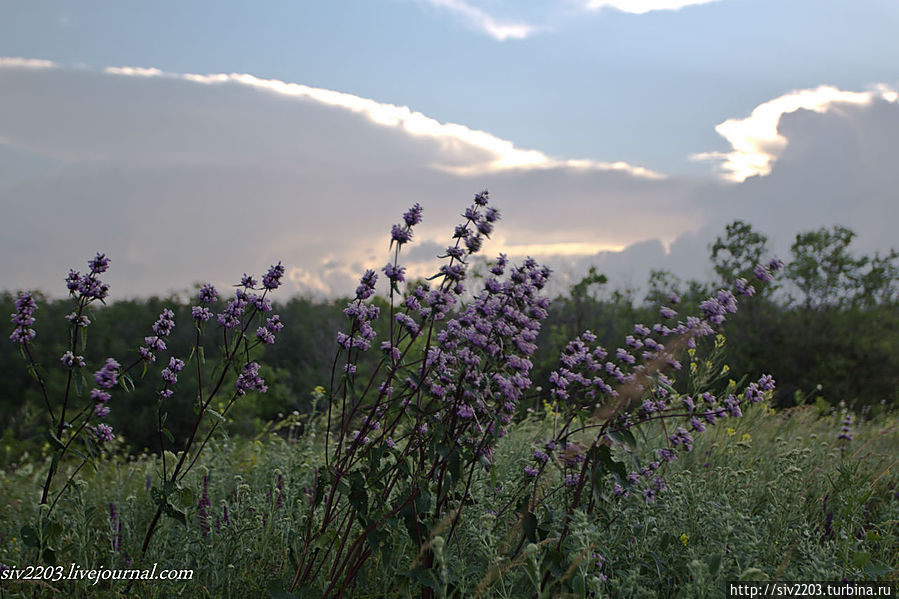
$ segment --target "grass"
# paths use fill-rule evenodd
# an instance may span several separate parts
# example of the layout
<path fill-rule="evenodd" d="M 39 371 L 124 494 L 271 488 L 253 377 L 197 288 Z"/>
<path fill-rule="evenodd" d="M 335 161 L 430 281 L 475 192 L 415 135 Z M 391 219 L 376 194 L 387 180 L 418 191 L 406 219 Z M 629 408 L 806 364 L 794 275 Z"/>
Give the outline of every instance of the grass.
<path fill-rule="evenodd" d="M 522 523 L 514 511 L 515 499 L 528 482 L 521 470 L 551 426 L 551 420 L 535 415 L 517 424 L 498 446 L 493 468 L 478 475 L 454 536 L 444 544 L 445 529 L 432 532 L 438 596 L 477 597 L 722 597 L 728 580 L 899 580 L 899 421 L 892 415 L 854 426 L 854 440 L 842 450 L 836 439 L 841 417 L 811 405 L 775 413 L 759 404 L 741 419 L 723 421 L 697 437 L 695 449 L 666 467 L 667 490 L 650 504 L 635 496 L 601 505 L 596 511 L 573 513 L 573 533 L 559 546 L 564 489 L 546 499 L 536 513 L 534 538 L 523 542 Z M 309 426 L 306 434 L 266 435 L 256 439 L 218 438 L 186 481 L 187 525 L 166 519 L 156 533 L 145 560 L 138 565 L 139 547 L 156 507 L 146 486 L 159 480 L 160 461 L 153 455 L 104 457 L 95 470 L 81 469 L 51 518 L 61 525 L 58 531 L 37 531 L 51 536 L 57 562 L 67 573 L 73 563 L 84 569 L 142 567 L 193 569 L 193 580 L 138 582 L 129 590 L 123 581 L 0 581 L 0 597 L 280 597 L 293 576 L 309 510 L 307 493 L 322 451 L 322 436 Z M 0 563 L 22 567 L 40 564 L 23 528 L 36 521 L 41 487 L 48 460 L 32 456 L 12 471 L 0 472 Z M 395 531 L 360 574 L 353 597 L 420 596 L 414 572 L 417 551 L 401 531 Z M 199 507 L 206 479 L 205 519 Z"/>

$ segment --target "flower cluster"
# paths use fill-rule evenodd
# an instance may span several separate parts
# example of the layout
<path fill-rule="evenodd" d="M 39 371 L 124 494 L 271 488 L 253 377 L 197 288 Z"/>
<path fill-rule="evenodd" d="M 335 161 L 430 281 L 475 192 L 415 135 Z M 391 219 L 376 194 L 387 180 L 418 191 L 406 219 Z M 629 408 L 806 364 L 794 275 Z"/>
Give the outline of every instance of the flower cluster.
<path fill-rule="evenodd" d="M 85 362 L 84 357 L 79 355 L 74 355 L 72 351 L 69 350 L 64 353 L 60 360 L 62 364 L 68 368 L 85 367 Z"/>
<path fill-rule="evenodd" d="M 243 395 L 248 391 L 257 391 L 261 393 L 265 393 L 267 388 L 263 379 L 259 374 L 260 365 L 255 362 L 251 362 L 245 365 L 235 384 L 235 387 L 237 395 Z"/>
<path fill-rule="evenodd" d="M 209 307 L 212 304 L 216 301 L 218 295 L 216 290 L 211 284 L 207 284 L 201 287 L 198 295 L 199 305 L 192 307 L 192 316 L 197 323 L 207 322 L 212 318 L 213 314 Z"/>
<path fill-rule="evenodd" d="M 70 270 L 65 280 L 68 289 L 72 295 L 89 302 L 95 300 L 103 300 L 108 296 L 109 286 L 101 281 L 98 276 L 106 271 L 109 265 L 109 260 L 103 253 L 97 253 L 96 257 L 88 262 L 90 271 L 82 275 L 79 271 Z"/>
<path fill-rule="evenodd" d="M 103 418 L 108 415 L 110 410 L 107 404 L 111 396 L 108 390 L 117 385 L 120 365 L 115 359 L 108 358 L 103 366 L 94 375 L 96 387 L 91 390 L 90 395 L 91 400 L 95 402 L 94 412 L 98 417 Z M 111 436 L 111 428 L 107 427 L 109 433 Z"/>
<path fill-rule="evenodd" d="M 285 273 L 285 268 L 280 261 L 275 265 L 272 265 L 268 271 L 263 277 L 262 282 L 264 289 L 269 290 L 274 290 L 281 286 L 281 280 Z"/>
<path fill-rule="evenodd" d="M 160 392 L 160 396 L 164 398 L 172 397 L 173 392 L 170 387 L 176 384 L 178 380 L 177 373 L 183 370 L 185 363 L 181 360 L 171 356 L 168 366 L 162 369 L 160 374 L 165 384 L 164 388 Z"/>
<path fill-rule="evenodd" d="M 156 354 L 166 349 L 166 339 L 171 333 L 175 326 L 174 317 L 174 312 L 166 307 L 162 312 L 152 327 L 153 335 L 145 337 L 145 346 L 141 346 L 138 351 L 141 357 L 149 363 L 155 362 L 156 358 Z"/>
<path fill-rule="evenodd" d="M 96 426 L 91 428 L 94 433 L 96 440 L 101 443 L 111 442 L 115 437 L 112 427 L 106 424 L 101 423 Z"/>
<path fill-rule="evenodd" d="M 36 335 L 35 329 L 29 328 L 36 322 L 32 314 L 36 311 L 37 306 L 32 294 L 23 291 L 19 293 L 15 303 L 15 307 L 16 311 L 11 316 L 10 320 L 16 327 L 9 338 L 15 343 L 24 344 L 33 339 Z"/>
<path fill-rule="evenodd" d="M 283 324 L 278 315 L 274 315 L 271 317 L 266 319 L 264 326 L 257 328 L 256 336 L 263 344 L 273 344 L 275 341 L 275 333 L 276 333 L 283 329 Z"/>
<path fill-rule="evenodd" d="M 588 331 L 569 343 L 560 356 L 561 368 L 550 375 L 551 396 L 558 401 L 563 401 L 575 409 L 610 405 L 598 442 L 614 443 L 609 431 L 620 433 L 646 422 L 677 418 L 683 421 L 682 425 L 667 428 L 667 446 L 656 450 L 655 460 L 615 484 L 614 495 L 623 497 L 638 489 L 645 501 L 653 501 L 667 486 L 658 471 L 663 463 L 677 460 L 677 450 L 690 451 L 694 444 L 694 435 L 702 433 L 720 419 L 742 417 L 741 402 L 756 403 L 770 396 L 775 384 L 774 378 L 766 374 L 739 393 L 734 382 L 720 397 L 707 391 L 697 395 L 681 395 L 675 391 L 672 380 L 662 371 L 667 368 L 678 370 L 682 367 L 674 353 L 685 344 L 693 357 L 697 339 L 714 334 L 728 315 L 737 312 L 738 302 L 732 290 L 722 289 L 699 305 L 701 317 L 689 317 L 675 325 L 657 323 L 650 327 L 637 323 L 631 335 L 626 336 L 624 345 L 611 353 L 596 342 L 596 336 Z M 562 458 L 563 481 L 568 487 L 581 484 L 580 476 L 571 475 L 567 458 Z M 547 462 L 535 453 L 535 462 L 525 467 L 525 474 L 532 477 Z M 737 293 L 744 296 L 752 295 L 754 289 L 743 279 L 734 282 Z M 757 266 L 757 273 L 770 273 L 783 267 L 779 260 Z M 662 307 L 662 319 L 670 321 L 678 316 L 672 308 Z M 563 441 L 568 433 L 563 428 L 557 441 Z M 716 341 L 716 348 L 723 346 L 723 337 Z"/>
<path fill-rule="evenodd" d="M 541 321 L 547 316 L 548 298 L 540 295 L 551 272 L 529 258 L 522 265 L 511 270 L 508 280 L 499 281 L 504 269 L 494 268 L 494 276 L 486 281 L 484 291 L 468 304 L 459 316 L 449 321 L 437 337 L 438 343 L 426 356 L 429 375 L 425 380 L 426 387 L 438 405 L 446 405 L 448 409 L 437 412 L 436 419 L 456 422 L 454 435 L 470 447 L 480 447 L 485 434 L 502 437 L 524 393 L 532 384 L 529 374 L 532 367 L 530 358 L 536 349 L 536 340 Z M 506 264 L 502 256 L 499 263 Z M 495 421 L 499 414 L 499 427 Z"/>
<path fill-rule="evenodd" d="M 853 420 L 852 415 L 847 413 L 841 423 L 841 428 L 839 433 L 836 438 L 841 442 L 840 447 L 841 451 L 845 451 L 847 443 L 852 441 L 853 437 L 850 426 L 851 427 Z"/>

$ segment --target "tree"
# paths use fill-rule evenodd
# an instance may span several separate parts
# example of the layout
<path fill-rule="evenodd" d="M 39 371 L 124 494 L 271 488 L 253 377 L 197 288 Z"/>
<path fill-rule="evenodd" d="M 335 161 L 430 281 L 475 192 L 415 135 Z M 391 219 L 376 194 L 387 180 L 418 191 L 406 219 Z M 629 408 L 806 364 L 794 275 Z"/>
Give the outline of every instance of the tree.
<path fill-rule="evenodd" d="M 806 308 L 821 308 L 828 305 L 845 305 L 853 300 L 857 293 L 862 280 L 861 269 L 869 262 L 868 258 L 855 259 L 850 253 L 849 247 L 856 234 L 846 227 L 835 225 L 829 230 L 824 227 L 817 230 L 798 234 L 790 249 L 794 260 L 787 266 L 787 274 L 803 295 L 803 301 Z"/>
<path fill-rule="evenodd" d="M 722 283 L 730 285 L 738 278 L 752 280 L 754 267 L 761 262 L 767 251 L 767 236 L 754 230 L 750 224 L 743 221 L 738 220 L 726 225 L 726 234 L 724 238 L 718 237 L 711 247 L 711 259 L 716 273 Z"/>

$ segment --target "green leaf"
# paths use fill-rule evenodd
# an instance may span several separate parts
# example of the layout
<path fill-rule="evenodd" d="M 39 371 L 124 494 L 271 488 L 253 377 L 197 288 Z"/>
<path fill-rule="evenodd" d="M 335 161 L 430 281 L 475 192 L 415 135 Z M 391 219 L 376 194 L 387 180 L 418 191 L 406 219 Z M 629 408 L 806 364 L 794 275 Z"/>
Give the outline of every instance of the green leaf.
<path fill-rule="evenodd" d="M 299 599 L 307 596 L 306 594 L 300 595 L 286 591 L 285 589 L 285 585 L 282 581 L 276 580 L 271 580 L 266 586 L 270 599 Z"/>
<path fill-rule="evenodd" d="M 194 507 L 197 501 L 196 496 L 192 489 L 185 487 L 184 488 L 176 489 L 173 494 L 174 501 L 173 502 L 176 508 L 186 509 Z"/>
<path fill-rule="evenodd" d="M 586 597 L 586 586 L 583 575 L 579 573 L 573 576 L 571 585 L 574 592 L 578 597 Z"/>
<path fill-rule="evenodd" d="M 422 566 L 418 565 L 408 574 L 409 578 L 421 585 L 427 587 L 437 590 L 439 589 L 439 583 L 437 579 L 436 574 L 433 569 L 426 569 Z"/>
<path fill-rule="evenodd" d="M 223 424 L 227 421 L 226 420 L 223 415 L 216 411 L 210 408 L 207 408 L 206 413 L 213 418 L 212 419 L 217 421 Z"/>
<path fill-rule="evenodd" d="M 368 499 L 367 490 L 365 486 L 365 480 L 360 472 L 354 471 L 349 476 L 350 489 L 349 498 L 350 504 L 355 508 L 359 515 L 367 518 L 368 512 Z"/>
<path fill-rule="evenodd" d="M 889 575 L 894 572 L 894 569 L 887 565 L 872 560 L 865 566 L 864 571 L 868 579 L 873 580 L 884 580 Z"/>
<path fill-rule="evenodd" d="M 63 530 L 63 526 L 58 522 L 54 521 L 49 521 L 44 527 L 44 538 L 49 542 L 55 541 L 62 534 Z"/>
<path fill-rule="evenodd" d="M 627 480 L 627 471 L 623 463 L 615 461 L 612 457 L 610 448 L 604 445 L 591 449 L 589 457 L 604 468 L 609 473 L 613 475 L 618 483 L 624 486 L 630 486 Z"/>
<path fill-rule="evenodd" d="M 25 525 L 20 528 L 21 537 L 24 544 L 29 547 L 38 547 L 40 542 L 37 532 L 31 526 Z"/>
<path fill-rule="evenodd" d="M 45 548 L 42 553 L 42 561 L 46 564 L 51 566 L 55 566 L 57 561 L 55 552 L 49 548 Z"/>
<path fill-rule="evenodd" d="M 538 523 L 536 515 L 529 511 L 524 514 L 522 521 L 522 525 L 526 537 L 530 542 L 535 543 L 538 541 L 537 536 L 537 527 Z"/>
<path fill-rule="evenodd" d="M 716 576 L 721 566 L 722 558 L 721 553 L 715 553 L 708 556 L 706 561 L 708 566 L 709 572 L 712 576 Z"/>
<path fill-rule="evenodd" d="M 56 435 L 54 431 L 48 428 L 45 433 L 45 437 L 49 442 L 51 446 L 58 450 L 64 449 L 64 445 L 61 441 Z"/>
<path fill-rule="evenodd" d="M 871 554 L 868 552 L 857 552 L 854 556 L 852 562 L 855 567 L 862 569 L 869 562 L 871 558 Z"/>
<path fill-rule="evenodd" d="M 636 449 L 637 445 L 637 442 L 634 436 L 630 430 L 623 430 L 609 433 L 609 437 L 618 442 L 627 445 L 631 450 Z"/>

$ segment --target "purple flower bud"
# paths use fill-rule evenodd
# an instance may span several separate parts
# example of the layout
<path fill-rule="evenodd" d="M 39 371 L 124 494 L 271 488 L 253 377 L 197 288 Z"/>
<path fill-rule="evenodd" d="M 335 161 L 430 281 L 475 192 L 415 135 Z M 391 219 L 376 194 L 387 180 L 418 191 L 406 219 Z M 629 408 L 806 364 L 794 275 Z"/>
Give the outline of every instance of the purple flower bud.
<path fill-rule="evenodd" d="M 66 351 L 60 360 L 63 365 L 69 368 L 79 367 L 83 367 L 85 363 L 83 356 L 79 356 L 75 355 L 70 351 Z"/>
<path fill-rule="evenodd" d="M 422 218 L 422 214 L 423 210 L 419 203 L 415 203 L 403 216 L 404 221 L 407 227 L 411 227 L 416 225 L 420 223 Z"/>
<path fill-rule="evenodd" d="M 395 223 L 392 228 L 391 235 L 391 243 L 397 243 L 399 246 L 411 241 L 413 235 L 412 230 L 408 227 L 404 227 Z"/>
<path fill-rule="evenodd" d="M 108 267 L 110 260 L 105 255 L 101 253 L 97 253 L 95 258 L 89 261 L 88 263 L 92 274 L 100 274 L 106 271 Z"/>
<path fill-rule="evenodd" d="M 272 265 L 262 280 L 263 287 L 268 290 L 273 290 L 278 288 L 281 284 L 281 280 L 285 273 L 285 268 L 280 261 L 276 265 Z"/>

